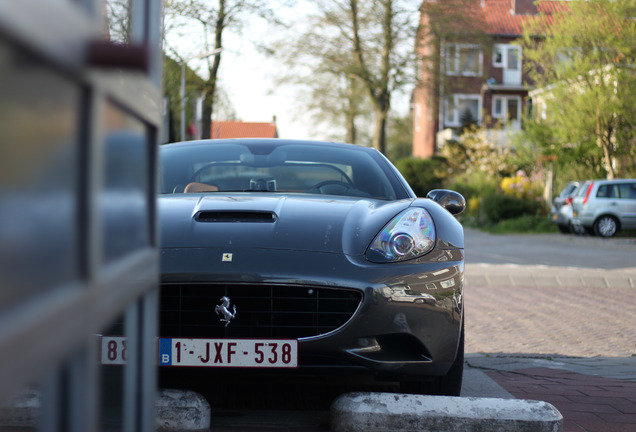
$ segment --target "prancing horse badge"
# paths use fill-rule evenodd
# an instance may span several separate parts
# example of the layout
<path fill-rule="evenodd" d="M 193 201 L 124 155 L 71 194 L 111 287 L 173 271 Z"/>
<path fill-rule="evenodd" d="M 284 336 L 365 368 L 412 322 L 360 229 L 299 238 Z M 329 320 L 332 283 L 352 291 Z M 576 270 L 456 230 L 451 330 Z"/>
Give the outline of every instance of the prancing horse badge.
<path fill-rule="evenodd" d="M 215 306 L 215 311 L 217 315 L 223 315 L 220 319 L 221 322 L 225 322 L 225 328 L 229 325 L 231 320 L 235 318 L 236 314 L 236 305 L 233 306 L 233 310 L 234 311 L 230 312 L 230 298 L 225 296 L 224 296 L 219 300 L 223 303 Z"/>
<path fill-rule="evenodd" d="M 233 254 L 231 253 L 223 253 L 222 256 L 222 262 L 232 262 L 233 258 Z"/>

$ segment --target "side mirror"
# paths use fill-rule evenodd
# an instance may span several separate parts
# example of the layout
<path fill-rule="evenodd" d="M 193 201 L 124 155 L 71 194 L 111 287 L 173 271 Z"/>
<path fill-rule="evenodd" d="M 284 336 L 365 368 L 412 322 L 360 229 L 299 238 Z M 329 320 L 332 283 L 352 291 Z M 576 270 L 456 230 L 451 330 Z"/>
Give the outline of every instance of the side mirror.
<path fill-rule="evenodd" d="M 426 197 L 436 202 L 452 214 L 457 215 L 461 213 L 465 210 L 466 206 L 466 201 L 464 197 L 460 194 L 456 192 L 451 190 L 441 189 L 436 189 L 429 192 Z"/>

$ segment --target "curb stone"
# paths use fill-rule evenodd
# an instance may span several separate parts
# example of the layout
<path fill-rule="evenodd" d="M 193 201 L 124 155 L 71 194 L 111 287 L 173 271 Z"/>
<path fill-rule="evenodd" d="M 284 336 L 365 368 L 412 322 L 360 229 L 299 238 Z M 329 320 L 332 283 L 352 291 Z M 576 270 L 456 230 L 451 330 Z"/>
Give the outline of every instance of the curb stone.
<path fill-rule="evenodd" d="M 391 432 L 404 431 L 439 432 L 479 432 L 487 430 L 513 432 L 559 432 L 563 430 L 563 416 L 554 406 L 546 402 L 517 399 L 477 398 L 468 398 L 381 393 L 350 393 L 338 397 L 331 406 L 331 430 L 337 432 Z"/>
<path fill-rule="evenodd" d="M 160 431 L 171 431 L 186 430 L 190 431 L 205 430 L 209 430 L 211 419 L 211 409 L 209 404 L 203 396 L 193 391 L 186 390 L 161 389 L 156 402 L 157 416 L 157 429 Z"/>
<path fill-rule="evenodd" d="M 211 409 L 209 404 L 203 396 L 193 391 L 183 390 L 164 389 L 159 391 L 155 405 L 157 413 L 156 426 L 158 431 L 204 431 L 209 430 L 211 421 Z M 0 426 L 21 427 L 36 427 L 39 420 L 41 405 L 41 395 L 38 391 L 27 389 L 12 398 L 0 407 Z"/>

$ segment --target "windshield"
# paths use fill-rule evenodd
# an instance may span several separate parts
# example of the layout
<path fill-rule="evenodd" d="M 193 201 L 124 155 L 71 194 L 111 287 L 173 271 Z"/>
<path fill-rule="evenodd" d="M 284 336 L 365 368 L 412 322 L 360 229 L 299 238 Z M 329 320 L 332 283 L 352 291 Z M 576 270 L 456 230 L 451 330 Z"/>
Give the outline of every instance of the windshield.
<path fill-rule="evenodd" d="M 375 159 L 370 153 L 359 148 L 334 146 L 318 143 L 309 144 L 301 143 L 284 144 L 267 142 L 234 143 L 209 142 L 190 145 L 165 146 L 161 148 L 161 192 L 165 194 L 194 193 L 255 192 L 327 194 L 390 200 L 406 197 L 404 190 L 396 192 L 396 178 L 388 168 L 388 164 L 381 158 Z"/>

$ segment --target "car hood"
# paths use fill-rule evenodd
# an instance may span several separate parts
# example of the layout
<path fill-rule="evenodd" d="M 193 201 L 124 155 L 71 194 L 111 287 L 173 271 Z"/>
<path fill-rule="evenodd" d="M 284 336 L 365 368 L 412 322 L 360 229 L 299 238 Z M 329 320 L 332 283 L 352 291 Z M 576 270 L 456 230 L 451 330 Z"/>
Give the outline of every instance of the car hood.
<path fill-rule="evenodd" d="M 356 255 L 364 254 L 369 244 L 388 221 L 412 204 L 413 200 L 385 201 L 340 197 L 276 195 L 252 193 L 248 194 L 221 195 L 208 194 L 198 195 L 177 195 L 161 196 L 159 200 L 159 211 L 162 248 L 199 248 L 220 247 L 298 250 Z"/>

